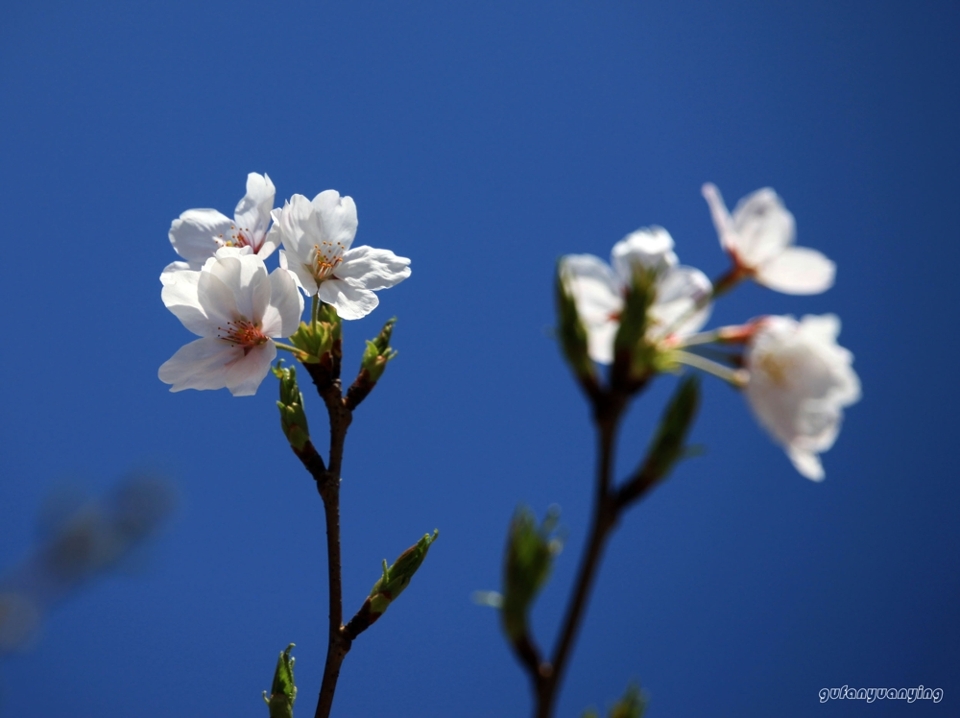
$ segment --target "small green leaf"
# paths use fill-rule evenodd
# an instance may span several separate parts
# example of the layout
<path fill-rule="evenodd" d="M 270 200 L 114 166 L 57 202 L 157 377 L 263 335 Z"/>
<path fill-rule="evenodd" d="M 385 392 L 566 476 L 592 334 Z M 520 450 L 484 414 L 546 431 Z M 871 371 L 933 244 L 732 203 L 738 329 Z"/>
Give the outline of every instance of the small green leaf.
<path fill-rule="evenodd" d="M 688 375 L 681 380 L 664 414 L 647 454 L 646 469 L 650 474 L 658 479 L 665 477 L 678 461 L 694 453 L 685 443 L 699 405 L 699 379 L 693 375 Z"/>
<path fill-rule="evenodd" d="M 291 655 L 291 651 L 295 644 L 291 643 L 285 650 L 280 653 L 274 675 L 270 696 L 268 697 L 266 691 L 263 692 L 264 701 L 269 705 L 269 718 L 293 718 L 293 707 L 297 693 L 293 671 L 295 660 Z"/>
<path fill-rule="evenodd" d="M 409 584 L 412 578 L 423 562 L 431 545 L 438 537 L 439 531 L 435 529 L 433 535 L 426 534 L 415 544 L 402 553 L 392 565 L 388 566 L 386 560 L 383 561 L 381 578 L 375 583 L 369 595 L 370 613 L 374 620 L 384 613 L 392 602 L 402 593 Z"/>
<path fill-rule="evenodd" d="M 280 413 L 281 427 L 290 445 L 297 451 L 301 451 L 310 439 L 307 421 L 303 406 L 303 397 L 297 385 L 295 367 L 284 367 L 281 359 L 272 370 L 280 381 L 280 399 L 277 404 Z"/>
<path fill-rule="evenodd" d="M 504 566 L 501 619 L 505 632 L 512 641 L 527 633 L 527 618 L 531 605 L 551 573 L 554 558 L 562 548 L 562 543 L 555 533 L 559 519 L 559 512 L 555 507 L 549 510 L 542 524 L 538 526 L 535 516 L 528 508 L 522 506 L 517 509 L 509 529 Z"/>

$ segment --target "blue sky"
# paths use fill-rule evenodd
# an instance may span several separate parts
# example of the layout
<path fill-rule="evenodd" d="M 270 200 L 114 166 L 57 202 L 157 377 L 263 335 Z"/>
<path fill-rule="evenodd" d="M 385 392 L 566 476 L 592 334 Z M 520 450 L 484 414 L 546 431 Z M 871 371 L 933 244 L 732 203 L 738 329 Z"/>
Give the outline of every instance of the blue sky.
<path fill-rule="evenodd" d="M 553 263 L 564 252 L 607 254 L 615 242 L 641 225 L 660 224 L 672 232 L 681 260 L 715 276 L 726 268 L 699 186 L 713 180 L 731 204 L 755 188 L 773 186 L 797 218 L 798 241 L 837 261 L 837 286 L 823 295 L 801 299 L 746 286 L 716 306 L 713 323 L 734 323 L 765 313 L 838 313 L 865 392 L 824 461 L 828 479 L 818 486 L 800 477 L 729 387 L 709 380 L 693 440 L 708 448 L 629 514 L 609 548 L 557 715 L 605 705 L 636 678 L 651 695 L 650 715 L 901 715 L 920 708 L 891 704 L 819 706 L 818 690 L 835 686 L 940 686 L 945 700 L 922 710 L 950 715 L 960 684 L 958 488 L 954 457 L 958 384 L 953 375 L 960 174 L 960 9 L 955 3 L 565 2 L 560 3 L 40 2 L 0 10 L 0 188 L 7 216 L 1 304 L 6 310 L 7 349 L 0 354 L 0 574 L 30 552 L 43 500 L 67 482 L 104 496 L 131 469 L 161 472 L 177 484 L 180 510 L 135 566 L 90 586 L 51 613 L 33 650 L 0 661 L 0 715 L 261 715 L 277 651 L 295 641 L 301 716 L 312 713 L 326 645 L 321 501 L 279 432 L 272 378 L 249 400 L 220 391 L 170 394 L 156 368 L 191 336 L 160 302 L 158 273 L 174 256 L 166 237 L 171 220 L 192 206 L 233 210 L 249 171 L 268 172 L 282 198 L 333 188 L 356 199 L 360 222 L 357 241 L 411 257 L 413 277 L 382 295 L 376 313 L 345 328 L 348 367 L 387 317 L 397 315 L 397 358 L 350 428 L 343 482 L 344 602 L 357 607 L 378 575 L 379 564 L 437 526 L 442 534 L 410 589 L 355 646 L 344 666 L 334 714 L 421 716 L 526 715 L 528 687 L 499 634 L 495 613 L 470 603 L 471 591 L 498 587 L 505 530 L 516 504 L 560 505 L 569 540 L 533 619 L 540 644 L 551 644 L 587 526 L 593 443 L 586 409 L 551 340 Z M 621 435 L 620 477 L 639 459 L 673 379 L 663 379 L 634 408 Z M 306 395 L 315 433 L 324 431 L 320 401 Z"/>

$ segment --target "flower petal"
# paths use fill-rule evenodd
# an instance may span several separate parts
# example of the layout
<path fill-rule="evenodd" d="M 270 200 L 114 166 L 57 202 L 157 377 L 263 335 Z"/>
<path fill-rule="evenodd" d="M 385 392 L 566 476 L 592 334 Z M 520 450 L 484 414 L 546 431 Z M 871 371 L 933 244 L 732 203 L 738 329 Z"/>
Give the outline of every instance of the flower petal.
<path fill-rule="evenodd" d="M 172 385 L 170 391 L 177 392 L 186 389 L 211 390 L 226 387 L 227 365 L 243 357 L 243 347 L 235 346 L 214 337 L 206 337 L 194 341 L 184 346 L 160 367 L 158 374 L 161 381 Z"/>
<path fill-rule="evenodd" d="M 296 280 L 298 288 L 302 290 L 308 297 L 317 294 L 318 285 L 310 270 L 299 259 L 298 255 L 291 251 L 279 250 L 279 261 L 280 267 L 291 272 Z"/>
<path fill-rule="evenodd" d="M 259 254 L 260 246 L 269 226 L 276 190 L 268 175 L 262 175 L 249 172 L 246 185 L 246 194 L 237 205 L 235 211 L 235 217 L 236 229 L 242 231 L 252 243 L 253 251 Z"/>
<path fill-rule="evenodd" d="M 632 267 L 636 262 L 649 269 L 664 271 L 679 262 L 673 250 L 674 242 L 668 232 L 662 227 L 654 226 L 635 231 L 614 245 L 611 254 L 611 263 L 624 287 L 632 282 Z"/>
<path fill-rule="evenodd" d="M 763 188 L 740 200 L 733 213 L 732 220 L 735 235 L 736 251 L 739 260 L 748 267 L 756 268 L 778 254 L 795 241 L 795 223 L 793 215 L 787 210 L 773 189 Z"/>
<path fill-rule="evenodd" d="M 343 262 L 335 269 L 335 276 L 342 279 L 349 278 L 356 280 L 360 286 L 370 290 L 377 290 L 391 287 L 410 276 L 410 259 L 397 256 L 391 250 L 373 248 L 368 246 L 359 246 L 348 250 L 343 255 Z"/>
<path fill-rule="evenodd" d="M 709 301 L 697 308 L 712 293 L 712 283 L 700 270 L 685 266 L 670 268 L 658 281 L 656 300 L 650 310 L 650 314 L 656 324 L 655 332 L 660 331 L 667 335 L 685 336 L 694 333 L 704 326 L 709 318 L 712 306 Z"/>
<path fill-rule="evenodd" d="M 350 248 L 358 227 L 358 223 L 356 206 L 352 198 L 348 196 L 341 197 L 336 190 L 326 190 L 315 197 L 311 203 L 315 211 L 314 220 L 319 231 L 319 238 L 334 245 L 342 245 L 344 251 Z"/>
<path fill-rule="evenodd" d="M 613 344 L 619 324 L 618 317 L 623 308 L 620 282 L 610 266 L 595 255 L 565 255 L 560 262 L 560 274 L 576 304 L 577 311 L 587 331 L 588 339 L 588 354 L 592 360 L 602 364 L 610 364 L 613 360 Z"/>
<path fill-rule="evenodd" d="M 269 342 L 248 349 L 241 358 L 229 364 L 226 368 L 225 384 L 233 396 L 247 396 L 254 395 L 257 389 L 269 371 L 272 362 L 276 355 L 277 349 L 273 342 Z"/>
<path fill-rule="evenodd" d="M 217 277 L 231 290 L 234 296 L 233 306 L 240 315 L 253 322 L 261 321 L 270 299 L 271 289 L 265 265 L 257 255 L 245 253 L 235 248 L 224 248 L 218 252 L 215 261 L 206 263 L 203 271 Z M 209 314 L 208 308 L 204 304 L 204 309 Z"/>
<path fill-rule="evenodd" d="M 816 482 L 822 481 L 825 477 L 825 473 L 818 455 L 815 453 L 793 447 L 787 447 L 786 450 L 788 457 L 800 474 L 807 478 Z"/>
<path fill-rule="evenodd" d="M 717 187 L 711 183 L 707 183 L 702 186 L 702 194 L 708 204 L 713 222 L 723 249 L 729 252 L 737 249 L 737 239 L 732 219 Z"/>
<path fill-rule="evenodd" d="M 294 274 L 287 269 L 277 268 L 269 276 L 271 287 L 271 295 L 270 302 L 264 313 L 262 323 L 262 330 L 268 337 L 289 337 L 297 331 L 304 308 L 303 298 L 298 288 Z"/>
<path fill-rule="evenodd" d="M 192 262 L 203 262 L 214 254 L 221 244 L 216 240 L 230 237 L 234 222 L 218 211 L 211 209 L 191 209 L 181 214 L 179 218 L 173 221 L 168 235 L 172 246 L 179 255 Z"/>
<path fill-rule="evenodd" d="M 833 285 L 836 268 L 834 263 L 818 251 L 803 247 L 788 247 L 779 254 L 760 265 L 756 272 L 755 278 L 757 282 L 773 290 L 788 294 L 799 295 L 817 294 L 827 290 Z"/>
<path fill-rule="evenodd" d="M 200 336 L 208 336 L 217 328 L 210 323 L 200 304 L 198 296 L 198 284 L 201 272 L 197 270 L 190 270 L 186 263 L 176 262 L 167 266 L 161 275 L 162 288 L 161 297 L 164 304 L 182 323 L 189 331 Z"/>
<path fill-rule="evenodd" d="M 337 313 L 342 319 L 349 320 L 359 319 L 367 315 L 378 306 L 379 300 L 375 293 L 362 287 L 356 286 L 353 279 L 330 279 L 321 282 L 318 293 L 320 300 L 335 307 Z"/>

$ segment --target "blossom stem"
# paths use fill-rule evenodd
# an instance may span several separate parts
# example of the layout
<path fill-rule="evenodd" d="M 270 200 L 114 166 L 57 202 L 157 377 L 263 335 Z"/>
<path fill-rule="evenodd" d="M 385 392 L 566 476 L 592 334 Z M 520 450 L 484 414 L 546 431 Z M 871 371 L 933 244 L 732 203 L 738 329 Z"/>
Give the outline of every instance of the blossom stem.
<path fill-rule="evenodd" d="M 722 338 L 720 329 L 716 329 L 710 331 L 698 333 L 680 338 L 676 346 L 679 348 L 708 344 L 720 341 Z"/>
<path fill-rule="evenodd" d="M 742 388 L 745 384 L 746 380 L 744 370 L 735 370 L 708 359 L 699 355 L 681 350 L 682 351 L 675 351 L 671 356 L 678 362 L 695 368 L 718 377 L 738 388 Z"/>
<path fill-rule="evenodd" d="M 303 350 L 297 348 L 291 345 L 286 344 L 281 342 L 274 341 L 275 346 L 279 349 L 290 352 L 296 355 L 296 356 L 300 356 L 304 354 Z"/>
<path fill-rule="evenodd" d="M 315 331 L 318 322 L 319 300 L 318 294 L 314 294 L 312 298 L 311 317 L 311 329 Z"/>

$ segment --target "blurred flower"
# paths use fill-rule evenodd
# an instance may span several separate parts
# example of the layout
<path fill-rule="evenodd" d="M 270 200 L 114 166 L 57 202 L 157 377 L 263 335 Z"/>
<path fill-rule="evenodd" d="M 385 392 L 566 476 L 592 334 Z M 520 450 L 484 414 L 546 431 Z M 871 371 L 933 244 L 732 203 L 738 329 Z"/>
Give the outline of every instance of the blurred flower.
<path fill-rule="evenodd" d="M 745 389 L 747 400 L 762 426 L 783 446 L 793 464 L 802 475 L 816 481 L 824 479 L 824 472 L 818 455 L 832 446 L 839 432 L 844 408 L 858 401 L 861 395 L 859 378 L 852 368 L 853 354 L 836 343 L 841 321 L 834 315 L 804 316 L 801 322 L 787 316 L 770 316 L 759 320 L 747 346 L 745 361 L 750 376 Z"/>
<path fill-rule="evenodd" d="M 171 390 L 228 388 L 234 396 L 253 395 L 266 374 L 276 354 L 276 347 L 270 338 L 291 336 L 297 329 L 303 309 L 303 299 L 290 272 L 278 268 L 270 275 L 259 256 L 245 253 L 239 248 L 224 247 L 205 263 L 200 271 L 184 270 L 165 272 L 162 298 L 167 308 L 181 320 L 185 327 L 202 338 L 186 345 L 159 368 L 159 379 L 171 385 Z"/>
<path fill-rule="evenodd" d="M 197 269 L 222 246 L 237 247 L 266 259 L 279 245 L 279 237 L 275 231 L 268 232 L 276 189 L 267 174 L 250 173 L 247 178 L 246 193 L 236 207 L 233 220 L 214 209 L 189 209 L 172 223 L 169 233 L 170 242 L 177 253 L 190 263 L 176 263 L 182 267 Z"/>
<path fill-rule="evenodd" d="M 560 270 L 568 289 L 574 297 L 578 312 L 587 330 L 589 357 L 599 363 L 608 364 L 613 361 L 615 338 L 624 304 L 624 294 L 632 279 L 632 269 L 635 263 L 657 272 L 656 298 L 649 312 L 647 338 L 653 343 L 671 336 L 682 336 L 695 332 L 705 324 L 709 316 L 710 306 L 705 300 L 711 294 L 711 283 L 703 273 L 694 268 L 678 265 L 678 259 L 673 250 L 673 240 L 667 231 L 659 226 L 635 231 L 616 244 L 611 253 L 611 266 L 592 254 L 568 255 L 561 259 Z"/>
<path fill-rule="evenodd" d="M 167 480 L 138 476 L 121 483 L 110 496 L 100 500 L 64 503 L 61 495 L 54 516 L 47 516 L 45 537 L 29 558 L 0 577 L 0 654 L 27 647 L 41 624 L 44 613 L 84 584 L 120 564 L 164 523 L 174 508 L 175 496 L 173 488 Z"/>
<path fill-rule="evenodd" d="M 737 273 L 752 277 L 760 284 L 774 290 L 789 294 L 816 294 L 827 290 L 834 284 L 835 264 L 817 250 L 793 246 L 795 239 L 795 219 L 771 188 L 761 189 L 740 200 L 731 217 L 716 186 L 707 182 L 701 189 L 707 202 L 722 246 L 731 256 Z"/>
<path fill-rule="evenodd" d="M 302 289 L 309 296 L 317 295 L 320 300 L 335 307 L 338 315 L 345 320 L 360 319 L 371 312 L 380 303 L 374 291 L 391 287 L 410 276 L 409 259 L 397 256 L 392 251 L 364 246 L 351 248 L 358 224 L 355 202 L 348 196 L 341 197 L 336 190 L 328 190 L 319 194 L 311 201 L 302 195 L 295 195 L 280 209 L 273 211 L 275 226 L 279 226 L 284 248 L 280 253 L 281 266 L 289 269 L 295 274 Z"/>

